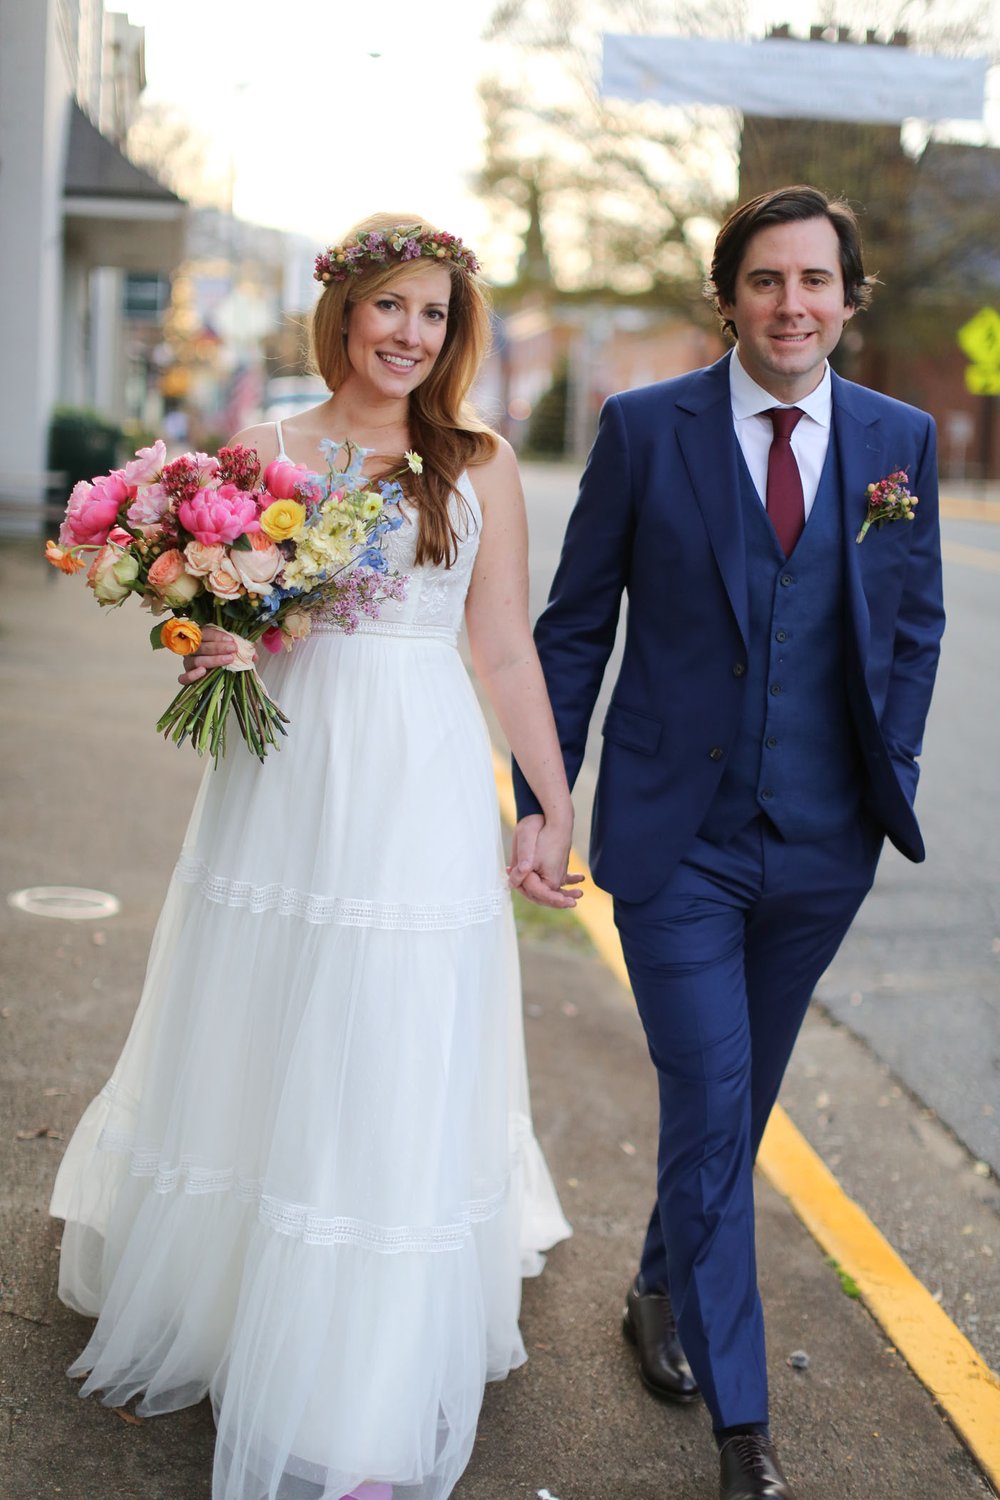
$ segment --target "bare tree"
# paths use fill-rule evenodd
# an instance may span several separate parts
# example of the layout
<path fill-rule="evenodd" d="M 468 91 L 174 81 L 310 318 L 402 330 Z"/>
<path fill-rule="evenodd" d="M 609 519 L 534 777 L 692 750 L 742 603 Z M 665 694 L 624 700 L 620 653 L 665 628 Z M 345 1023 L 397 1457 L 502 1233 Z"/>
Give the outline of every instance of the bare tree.
<path fill-rule="evenodd" d="M 209 179 L 206 168 L 207 150 L 206 142 L 187 118 L 171 105 L 140 100 L 125 138 L 125 151 L 132 161 L 184 198 L 199 203 L 222 201 L 224 195 Z"/>
<path fill-rule="evenodd" d="M 972 262 L 982 265 L 985 243 L 994 237 L 995 201 L 969 202 L 969 163 L 954 175 L 939 168 L 949 152 L 938 132 L 812 122 L 742 121 L 735 111 L 672 108 L 604 99 L 599 94 L 600 38 L 604 31 L 739 37 L 748 35 L 747 9 L 741 0 L 714 0 L 707 6 L 640 0 L 502 0 L 493 13 L 486 37 L 497 45 L 500 63 L 480 89 L 488 139 L 480 185 L 500 228 L 530 237 L 518 284 L 531 285 L 550 279 L 564 291 L 607 291 L 693 309 L 705 257 L 720 219 L 737 198 L 784 181 L 805 180 L 844 194 L 864 208 L 873 261 L 892 294 L 879 297 L 885 322 L 903 298 L 920 300 L 929 283 L 962 282 Z M 996 52 L 1000 20 L 977 0 L 957 0 L 946 8 L 935 0 L 820 0 L 813 23 L 833 38 L 842 27 L 860 40 L 874 27 L 877 41 L 895 41 L 940 53 Z"/>

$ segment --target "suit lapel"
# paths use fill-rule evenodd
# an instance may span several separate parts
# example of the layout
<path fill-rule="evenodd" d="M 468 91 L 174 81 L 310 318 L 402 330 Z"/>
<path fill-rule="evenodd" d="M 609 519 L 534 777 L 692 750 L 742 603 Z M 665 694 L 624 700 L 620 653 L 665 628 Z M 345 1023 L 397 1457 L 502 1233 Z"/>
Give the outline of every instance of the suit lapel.
<path fill-rule="evenodd" d="M 733 426 L 729 386 L 728 355 L 698 375 L 686 393 L 678 399 L 677 435 L 689 479 L 701 512 L 715 558 L 745 645 L 749 636 L 745 541 L 737 464 L 737 442 Z"/>
<path fill-rule="evenodd" d="M 867 487 L 874 477 L 886 472 L 884 443 L 879 416 L 872 411 L 863 389 L 841 379 L 833 374 L 833 437 L 837 447 L 841 478 L 841 499 L 845 556 L 845 576 L 849 609 L 862 663 L 866 660 L 870 638 L 870 615 L 863 584 L 860 550 L 855 540 L 867 511 Z"/>

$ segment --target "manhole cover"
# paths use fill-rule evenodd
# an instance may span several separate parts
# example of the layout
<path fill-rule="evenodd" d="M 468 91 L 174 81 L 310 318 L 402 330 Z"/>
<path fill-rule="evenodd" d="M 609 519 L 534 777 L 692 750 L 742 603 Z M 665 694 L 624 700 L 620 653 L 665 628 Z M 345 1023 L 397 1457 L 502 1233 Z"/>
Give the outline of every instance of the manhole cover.
<path fill-rule="evenodd" d="M 73 887 L 43 886 L 23 889 L 12 893 L 7 898 L 9 906 L 31 914 L 73 920 L 89 920 L 111 917 L 120 911 L 120 902 L 115 896 L 101 891 Z"/>

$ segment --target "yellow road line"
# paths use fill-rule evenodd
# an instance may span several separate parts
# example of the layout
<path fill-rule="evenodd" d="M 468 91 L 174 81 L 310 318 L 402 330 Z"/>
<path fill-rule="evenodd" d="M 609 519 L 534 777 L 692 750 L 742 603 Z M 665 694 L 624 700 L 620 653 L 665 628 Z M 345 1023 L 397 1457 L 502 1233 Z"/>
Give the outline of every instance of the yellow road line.
<path fill-rule="evenodd" d="M 1000 552 L 977 548 L 971 545 L 944 540 L 942 544 L 942 555 L 945 562 L 954 562 L 985 571 L 1000 572 Z"/>
<path fill-rule="evenodd" d="M 848 1197 L 820 1157 L 804 1139 L 781 1106 L 774 1107 L 757 1161 L 765 1177 L 786 1199 L 816 1241 L 856 1283 L 864 1301 L 907 1364 L 944 1411 L 994 1485 L 1000 1487 L 1000 1381 L 855 1202 Z M 570 868 L 587 874 L 587 890 L 574 911 L 608 966 L 630 995 L 627 973 L 614 921 L 611 897 L 594 885 L 585 861 L 573 850 Z M 509 765 L 494 747 L 493 758 L 501 815 L 511 827 L 517 819 Z"/>
<path fill-rule="evenodd" d="M 1000 522 L 1000 501 L 992 500 L 977 500 L 950 498 L 942 495 L 940 499 L 940 509 L 942 518 L 994 523 Z"/>

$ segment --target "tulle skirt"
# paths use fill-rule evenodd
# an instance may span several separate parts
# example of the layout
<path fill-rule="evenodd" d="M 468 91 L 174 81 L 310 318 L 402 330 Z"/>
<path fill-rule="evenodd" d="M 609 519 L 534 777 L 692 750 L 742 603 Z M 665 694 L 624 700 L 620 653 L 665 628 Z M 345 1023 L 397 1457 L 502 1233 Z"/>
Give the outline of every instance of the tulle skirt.
<path fill-rule="evenodd" d="M 217 771 L 207 771 L 153 942 L 141 1003 L 114 1076 L 86 1112 L 69 1145 L 56 1182 L 51 1212 L 65 1219 L 59 1296 L 99 1322 L 72 1372 L 114 1406 L 141 1393 L 140 1414 L 160 1414 L 211 1396 L 218 1425 L 213 1500 L 337 1500 L 365 1481 L 386 1483 L 397 1500 L 444 1500 L 470 1456 L 485 1380 L 503 1376 L 526 1357 L 518 1328 L 520 1277 L 541 1270 L 542 1252 L 569 1233 L 532 1130 L 525 1068 L 517 959 L 485 724 L 452 641 L 371 630 L 352 637 L 320 632 L 265 668 L 269 689 L 291 719 L 288 739 L 260 765 L 237 743 Z"/>

